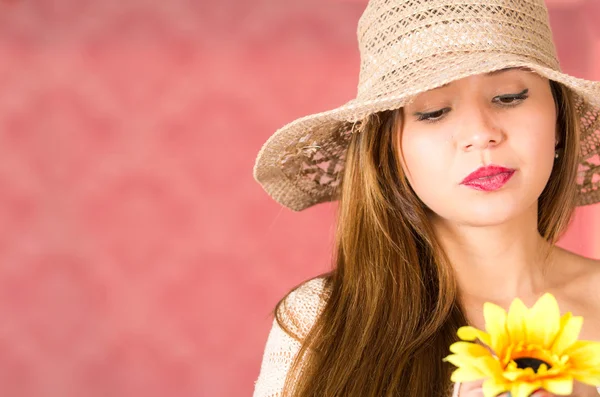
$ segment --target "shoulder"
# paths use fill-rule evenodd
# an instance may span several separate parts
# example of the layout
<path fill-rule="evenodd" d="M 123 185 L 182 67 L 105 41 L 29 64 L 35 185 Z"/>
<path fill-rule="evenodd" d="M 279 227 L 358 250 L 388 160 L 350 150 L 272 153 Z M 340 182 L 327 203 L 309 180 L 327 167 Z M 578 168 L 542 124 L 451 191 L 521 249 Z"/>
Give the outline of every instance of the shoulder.
<path fill-rule="evenodd" d="M 600 282 L 600 260 L 596 259 L 581 257 L 580 261 L 581 261 L 582 274 L 584 275 L 584 279 L 588 280 L 590 285 L 597 294 L 597 287 Z"/>
<path fill-rule="evenodd" d="M 277 314 L 285 327 L 298 338 L 303 339 L 308 333 L 321 313 L 326 303 L 329 296 L 329 290 L 326 276 L 320 276 L 304 282 L 292 290 L 279 304 L 277 310 Z"/>
<path fill-rule="evenodd" d="M 557 275 L 562 277 L 562 281 L 555 283 L 556 287 L 552 291 L 558 300 L 561 312 L 570 312 L 585 319 L 580 335 L 581 339 L 596 340 L 600 340 L 600 291 L 597 286 L 600 285 L 600 260 L 589 258 L 571 253 L 569 259 L 564 261 L 559 264 L 563 271 Z"/>
<path fill-rule="evenodd" d="M 258 379 L 255 383 L 255 387 L 253 397 L 275 397 L 282 396 L 288 374 L 301 348 L 303 340 L 311 329 L 322 310 L 328 295 L 326 277 L 318 277 L 304 282 L 293 289 L 279 302 L 275 319 L 266 343 Z M 295 372 L 292 376 L 298 376 Z"/>
<path fill-rule="evenodd" d="M 600 277 L 600 259 L 595 259 L 583 256 L 568 250 L 560 249 L 561 256 L 559 256 L 559 264 L 563 271 L 560 275 L 569 279 L 569 276 L 574 277 L 579 277 L 585 279 Z"/>
<path fill-rule="evenodd" d="M 600 292 L 597 287 L 600 283 L 600 260 L 586 257 L 567 250 L 561 249 L 559 259 L 556 263 L 553 274 L 553 284 L 555 291 L 559 296 L 563 296 L 571 301 L 577 302 L 581 305 L 589 305 L 595 303 L 600 304 Z"/>
<path fill-rule="evenodd" d="M 304 282 L 295 288 L 284 297 L 277 306 L 277 317 L 274 321 L 266 343 L 259 376 L 255 384 L 254 397 L 275 397 L 283 395 L 285 383 L 293 363 L 299 353 L 304 339 L 314 324 L 322 310 L 328 297 L 327 282 L 326 277 L 318 277 Z M 283 329 L 277 319 L 277 318 L 282 321 Z"/>

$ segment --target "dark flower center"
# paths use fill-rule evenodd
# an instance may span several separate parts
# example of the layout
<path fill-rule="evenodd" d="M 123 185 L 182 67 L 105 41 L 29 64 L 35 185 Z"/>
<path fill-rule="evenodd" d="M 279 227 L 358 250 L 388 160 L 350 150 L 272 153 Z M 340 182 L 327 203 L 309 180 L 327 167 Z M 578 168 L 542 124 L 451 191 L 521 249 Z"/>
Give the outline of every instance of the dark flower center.
<path fill-rule="evenodd" d="M 546 365 L 549 370 L 551 366 L 551 365 L 541 360 L 535 358 L 523 357 L 521 358 L 515 359 L 514 361 L 517 365 L 517 367 L 523 369 L 527 368 L 531 368 L 537 373 L 541 365 L 544 364 Z"/>

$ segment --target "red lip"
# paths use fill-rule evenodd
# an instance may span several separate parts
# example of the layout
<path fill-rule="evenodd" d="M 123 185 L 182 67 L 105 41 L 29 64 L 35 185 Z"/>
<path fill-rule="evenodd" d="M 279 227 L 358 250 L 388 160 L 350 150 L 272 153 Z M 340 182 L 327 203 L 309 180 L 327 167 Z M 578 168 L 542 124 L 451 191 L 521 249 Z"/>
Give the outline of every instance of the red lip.
<path fill-rule="evenodd" d="M 499 166 L 491 165 L 490 166 L 482 167 L 467 176 L 461 183 L 462 184 L 468 186 L 477 190 L 488 191 L 496 190 L 503 186 L 512 176 L 516 170 Z"/>

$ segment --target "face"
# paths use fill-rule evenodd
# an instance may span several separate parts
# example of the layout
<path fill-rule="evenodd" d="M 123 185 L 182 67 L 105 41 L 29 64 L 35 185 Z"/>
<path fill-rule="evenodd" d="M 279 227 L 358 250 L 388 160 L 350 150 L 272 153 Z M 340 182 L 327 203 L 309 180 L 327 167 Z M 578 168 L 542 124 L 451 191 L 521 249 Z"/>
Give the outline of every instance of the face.
<path fill-rule="evenodd" d="M 487 74 L 471 76 L 419 95 L 402 110 L 402 123 L 399 127 L 402 166 L 412 187 L 421 200 L 433 211 L 433 216 L 457 223 L 482 226 L 502 223 L 528 211 L 535 211 L 537 200 L 546 185 L 553 167 L 556 141 L 556 109 L 548 80 L 530 71 L 519 69 L 509 69 Z M 483 176 L 465 184 L 464 179 L 480 167 L 499 166 L 512 171 L 498 173 L 498 169 L 487 169 L 496 176 Z"/>

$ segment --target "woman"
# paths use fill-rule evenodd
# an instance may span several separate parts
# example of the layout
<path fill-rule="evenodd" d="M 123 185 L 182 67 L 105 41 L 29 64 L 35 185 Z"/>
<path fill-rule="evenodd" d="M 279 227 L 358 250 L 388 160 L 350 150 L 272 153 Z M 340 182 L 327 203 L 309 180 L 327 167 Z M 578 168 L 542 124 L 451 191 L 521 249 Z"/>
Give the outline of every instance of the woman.
<path fill-rule="evenodd" d="M 358 36 L 361 49 L 361 70 L 357 98 L 336 109 L 298 119 L 276 132 L 261 149 L 255 168 L 255 178 L 281 204 L 298 211 L 321 202 L 339 200 L 334 270 L 298 286 L 279 303 L 255 390 L 255 397 L 294 396 L 482 396 L 480 383 L 450 384 L 451 366 L 443 361 L 460 325 L 470 324 L 483 329 L 482 304 L 490 301 L 506 308 L 516 296 L 530 306 L 545 292 L 552 292 L 562 309 L 586 317 L 580 338 L 600 341 L 600 262 L 561 249 L 554 244 L 567 227 L 575 206 L 600 202 L 600 83 L 573 78 L 560 72 L 543 0 L 473 0 L 465 3 L 448 0 L 371 0 L 359 22 Z M 594 387 L 577 383 L 572 396 L 599 395 Z"/>

